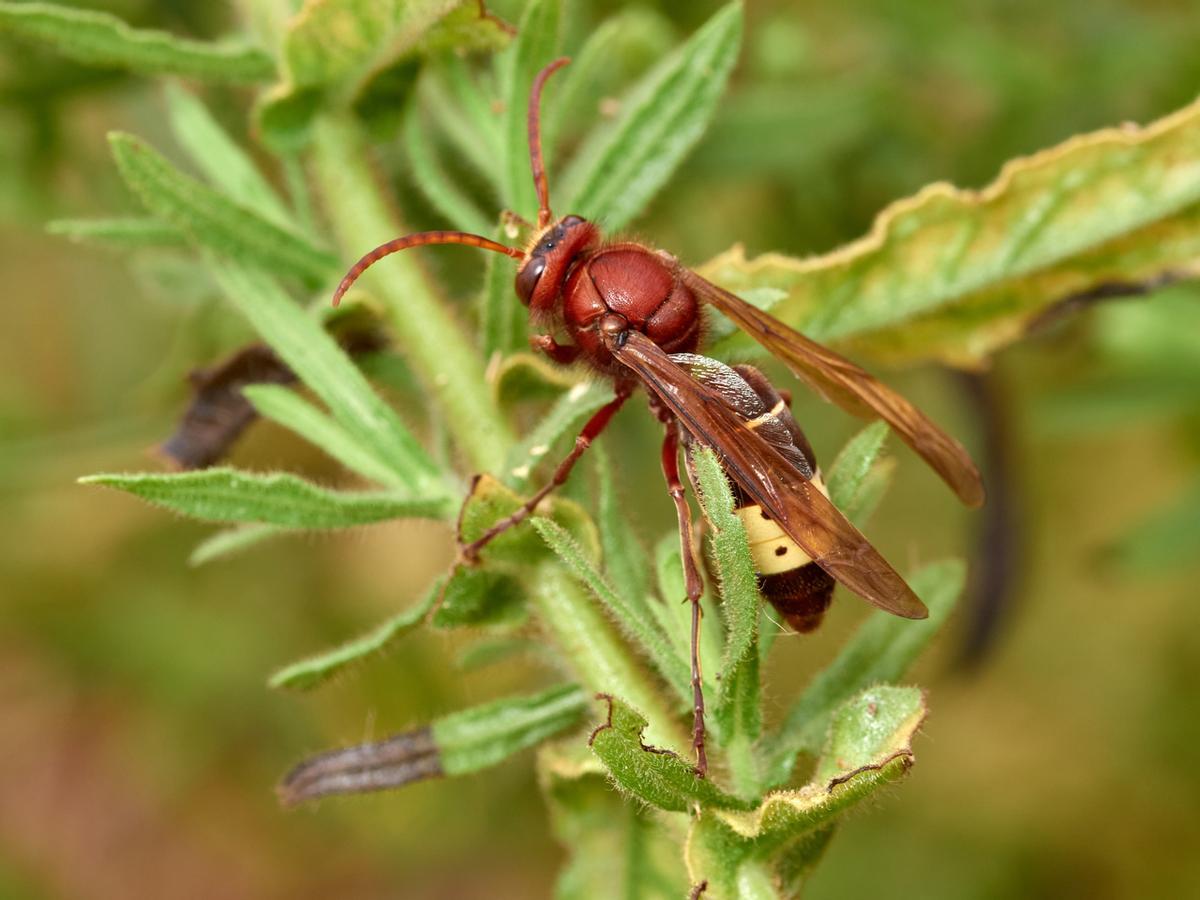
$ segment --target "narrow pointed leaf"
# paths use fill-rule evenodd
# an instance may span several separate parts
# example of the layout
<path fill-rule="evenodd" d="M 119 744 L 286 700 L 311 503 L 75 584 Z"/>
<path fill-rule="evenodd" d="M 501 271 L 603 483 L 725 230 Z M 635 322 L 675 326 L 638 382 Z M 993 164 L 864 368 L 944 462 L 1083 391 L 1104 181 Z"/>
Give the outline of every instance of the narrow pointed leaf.
<path fill-rule="evenodd" d="M 887 424 L 882 421 L 877 421 L 864 428 L 848 441 L 835 459 L 825 478 L 831 501 L 841 510 L 857 505 L 864 482 L 881 452 L 889 431 Z"/>
<path fill-rule="evenodd" d="M 1133 528 L 1112 548 L 1117 562 L 1132 576 L 1151 577 L 1173 568 L 1196 567 L 1200 559 L 1200 482 L 1194 482 L 1189 488 L 1182 488 L 1178 497 L 1151 513 Z"/>
<path fill-rule="evenodd" d="M 515 268 L 509 259 L 499 254 L 487 254 L 483 287 L 478 302 L 480 329 L 480 343 L 489 367 L 522 350 L 528 350 L 528 312 L 521 304 L 514 291 Z M 483 232 L 499 242 L 520 246 L 520 236 L 514 229 L 511 233 L 502 226 Z"/>
<path fill-rule="evenodd" d="M 186 244 L 186 238 L 178 228 L 152 217 L 127 217 L 123 218 L 83 219 L 60 219 L 47 222 L 46 233 L 63 236 L 74 242 L 103 244 L 122 249 L 129 249 L 145 247 L 178 247 Z"/>
<path fill-rule="evenodd" d="M 299 275 L 317 283 L 329 279 L 337 267 L 337 259 L 327 251 L 313 246 L 307 239 L 268 220 L 178 170 L 160 154 L 140 139 L 128 134 L 112 133 L 109 138 L 113 154 L 123 178 L 150 211 L 183 232 L 194 242 L 224 257 L 261 267 L 280 274 Z"/>
<path fill-rule="evenodd" d="M 704 448 L 693 455 L 701 504 L 712 531 L 710 540 L 723 598 L 722 611 L 726 621 L 727 637 L 721 667 L 722 691 L 732 686 L 729 676 L 741 662 L 753 654 L 757 631 L 761 599 L 757 585 L 757 578 L 743 525 L 733 510 L 733 497 L 728 480 L 716 456 L 710 449 Z"/>
<path fill-rule="evenodd" d="M 406 156 L 412 171 L 412 180 L 431 205 L 455 228 L 482 234 L 492 229 L 491 217 L 484 214 L 477 205 L 447 174 L 438 161 L 438 150 L 429 137 L 428 129 L 422 120 L 419 104 L 411 103 L 404 116 L 403 133 Z"/>
<path fill-rule="evenodd" d="M 455 666 L 461 672 L 477 672 L 515 659 L 519 659 L 544 665 L 552 668 L 557 665 L 557 660 L 551 648 L 542 641 L 533 638 L 515 637 L 482 638 L 469 645 L 456 655 Z"/>
<path fill-rule="evenodd" d="M 890 488 L 896 474 L 896 462 L 894 458 L 886 457 L 880 460 L 870 469 L 853 496 L 842 508 L 845 515 L 861 530 L 871 518 Z"/>
<path fill-rule="evenodd" d="M 660 631 L 654 627 L 647 617 L 626 598 L 617 594 L 583 552 L 579 545 L 566 530 L 551 520 L 535 516 L 531 521 L 539 534 L 579 582 L 587 587 L 608 609 L 624 633 L 636 639 L 643 651 L 684 702 L 690 702 L 691 694 L 689 669 Z"/>
<path fill-rule="evenodd" d="M 258 170 L 248 154 L 227 134 L 198 97 L 174 83 L 168 83 L 166 90 L 168 117 L 174 136 L 209 182 L 227 196 L 236 199 L 238 204 L 289 230 L 294 218 L 276 192 Z"/>
<path fill-rule="evenodd" d="M 459 775 L 489 767 L 580 722 L 590 703 L 590 695 L 577 685 L 564 684 L 535 695 L 517 698 L 508 698 L 443 717 L 433 724 L 433 737 L 441 749 L 443 767 L 447 775 Z"/>
<path fill-rule="evenodd" d="M 287 532 L 287 530 L 274 525 L 260 524 L 250 524 L 237 526 L 217 532 L 203 541 L 194 548 L 188 560 L 189 565 L 196 567 L 234 555 L 270 539 Z"/>
<path fill-rule="evenodd" d="M 586 694 L 573 685 L 563 685 L 534 696 L 507 698 L 443 717 L 427 727 L 396 735 L 387 739 L 323 753 L 295 767 L 277 788 L 281 801 L 288 806 L 318 797 L 393 789 L 424 779 L 464 774 L 486 768 L 573 725 L 586 707 Z"/>
<path fill-rule="evenodd" d="M 424 77 L 418 87 L 419 101 L 455 150 L 486 182 L 500 196 L 503 167 L 498 161 L 502 160 L 502 131 L 504 115 L 500 107 L 467 68 L 465 61 L 455 54 L 442 55 L 435 67 L 430 68 L 430 77 Z"/>
<path fill-rule="evenodd" d="M 274 76 L 275 66 L 270 56 L 259 48 L 229 44 L 215 44 L 176 37 L 162 31 L 135 29 L 110 14 L 71 8 L 45 3 L 1 2 L 0 7 L 0 29 L 53 47 L 67 57 L 86 64 L 121 68 L 149 74 L 170 74 L 209 81 L 244 83 L 267 81 Z"/>
<path fill-rule="evenodd" d="M 543 140 L 549 171 L 554 172 L 555 147 L 561 134 L 575 135 L 597 124 L 604 99 L 618 95 L 622 88 L 651 65 L 669 54 L 677 42 L 674 26 L 663 12 L 638 6 L 616 11 L 595 28 L 580 49 L 572 54 L 571 64 L 556 77 L 557 83 L 546 92 L 543 122 Z"/>
<path fill-rule="evenodd" d="M 646 602 L 651 614 L 678 655 L 690 664 L 690 604 L 687 600 L 680 550 L 680 539 L 677 530 L 665 534 L 656 547 L 654 565 L 659 598 Z M 701 619 L 701 669 L 706 697 L 718 697 L 718 683 L 716 679 L 725 639 L 721 616 L 706 607 Z"/>
<path fill-rule="evenodd" d="M 717 787 L 711 780 L 698 778 L 692 764 L 673 752 L 648 746 L 642 742 L 642 733 L 647 724 L 646 719 L 619 699 L 604 697 L 608 710 L 606 721 L 595 730 L 590 741 L 591 749 L 605 765 L 617 787 L 647 804 L 664 811 L 685 812 L 696 804 L 723 809 L 749 809 L 747 804 Z"/>
<path fill-rule="evenodd" d="M 335 420 L 291 389 L 277 385 L 251 385 L 242 391 L 260 415 L 292 431 L 360 475 L 385 486 L 403 488 L 407 486 L 406 480 L 359 443 Z"/>
<path fill-rule="evenodd" d="M 558 53 L 562 0 L 532 0 L 525 7 L 513 46 L 506 53 L 507 67 L 504 82 L 508 90 L 504 125 L 503 196 L 507 207 L 531 221 L 536 220 L 538 206 L 531 174 L 527 124 L 527 114 L 532 82 L 539 70 L 555 59 Z"/>
<path fill-rule="evenodd" d="M 869 685 L 900 679 L 944 623 L 963 589 L 966 569 L 960 561 L 953 560 L 928 565 L 907 580 L 929 609 L 929 618 L 915 622 L 897 618 L 881 611 L 871 614 L 833 663 L 816 676 L 788 712 L 778 731 L 767 739 L 769 785 L 787 782 L 799 752 L 815 753 L 820 749 L 833 711 L 850 696 Z"/>
<path fill-rule="evenodd" d="M 650 566 L 645 550 L 639 541 L 633 525 L 624 508 L 616 480 L 613 462 L 603 442 L 599 442 L 590 449 L 594 459 L 598 483 L 597 511 L 596 516 L 603 555 L 605 574 L 617 592 L 649 612 Z"/>
<path fill-rule="evenodd" d="M 438 469 L 393 410 L 374 391 L 360 371 L 319 323 L 300 309 L 268 274 L 227 262 L 212 264 L 213 273 L 228 297 L 303 382 L 324 402 L 333 416 L 352 438 L 396 473 L 416 496 L 446 496 L 451 490 Z"/>
<path fill-rule="evenodd" d="M 289 664 L 273 673 L 267 682 L 270 687 L 278 689 L 310 690 L 370 656 L 380 653 L 420 624 L 424 619 L 438 597 L 441 587 L 440 579 L 427 592 L 422 599 L 407 609 L 387 619 L 365 634 L 332 649 Z"/>
<path fill-rule="evenodd" d="M 226 468 L 211 468 L 197 471 L 166 474 L 100 474 L 80 479 L 80 483 L 101 485 L 130 493 L 148 502 L 203 521 L 226 523 L 261 523 L 291 528 L 318 529 L 346 528 L 399 518 L 446 518 L 452 505 L 446 498 L 414 499 L 386 492 L 340 492 L 323 488 L 291 474 L 262 475 Z"/>
<path fill-rule="evenodd" d="M 742 25 L 742 7 L 738 1 L 721 8 L 696 34 L 655 68 L 625 97 L 618 121 L 593 133 L 585 142 L 564 177 L 566 202 L 558 205 L 591 219 L 602 221 L 608 229 L 621 229 L 642 211 L 700 137 L 711 118 L 739 51 Z"/>

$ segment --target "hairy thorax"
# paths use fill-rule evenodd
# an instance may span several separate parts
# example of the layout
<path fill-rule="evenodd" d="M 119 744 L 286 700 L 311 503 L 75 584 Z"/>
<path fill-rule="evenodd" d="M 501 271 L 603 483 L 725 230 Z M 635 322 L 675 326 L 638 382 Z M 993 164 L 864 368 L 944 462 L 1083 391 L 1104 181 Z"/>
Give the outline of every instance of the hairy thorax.
<path fill-rule="evenodd" d="M 620 369 L 604 345 L 598 326 L 601 318 L 613 314 L 624 318 L 630 329 L 641 332 L 668 353 L 693 352 L 698 348 L 702 334 L 701 311 L 694 295 L 682 282 L 669 262 L 641 245 L 620 242 L 597 250 L 578 263 L 571 272 L 564 287 L 563 322 L 568 333 L 589 362 L 601 371 L 616 371 Z"/>

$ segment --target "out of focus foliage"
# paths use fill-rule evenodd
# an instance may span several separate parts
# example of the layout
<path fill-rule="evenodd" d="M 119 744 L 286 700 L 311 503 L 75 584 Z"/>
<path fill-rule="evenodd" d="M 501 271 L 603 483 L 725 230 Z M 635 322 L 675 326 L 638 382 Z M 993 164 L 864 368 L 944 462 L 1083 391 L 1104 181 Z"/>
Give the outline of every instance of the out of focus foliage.
<path fill-rule="evenodd" d="M 959 434 L 985 414 L 1007 450 L 1015 556 L 994 656 L 971 679 L 926 666 L 933 712 L 912 781 L 890 803 L 848 822 L 811 882 L 811 894 L 947 897 L 1185 895 L 1197 889 L 1195 684 L 1200 430 L 1200 292 L 1183 280 L 1196 270 L 1196 121 L 1185 112 L 1144 138 L 1132 129 L 1018 168 L 1034 174 L 1026 205 L 989 207 L 958 236 L 917 218 L 864 260 L 914 260 L 902 239 L 940 251 L 996 229 L 990 256 L 900 267 L 908 279 L 840 304 L 836 287 L 881 284 L 869 267 L 804 259 L 863 236 L 879 210 L 937 180 L 983 189 L 1009 160 L 1121 122 L 1159 120 L 1200 94 L 1199 21 L 1186 3 L 752 4 L 728 90 L 718 95 L 687 67 L 730 68 L 737 47 L 718 4 L 532 3 L 490 2 L 496 23 L 414 2 L 439 23 L 421 35 L 377 4 L 339 4 L 360 14 L 361 29 L 328 33 L 319 2 L 295 22 L 288 0 L 219 5 L 125 1 L 88 6 L 196 41 L 175 55 L 97 19 L 53 52 L 27 37 L 55 33 L 40 4 L 0 5 L 0 208 L 10 319 L 0 346 L 0 485 L 6 500 L 2 648 L 8 712 L 0 786 L 0 892 L 17 896 L 271 896 L 509 896 L 546 894 L 562 861 L 554 837 L 572 849 L 559 890 L 580 897 L 620 878 L 649 896 L 678 895 L 682 833 L 608 793 L 600 763 L 641 800 L 667 809 L 706 804 L 688 851 L 718 897 L 780 876 L 799 883 L 826 846 L 824 808 L 804 786 L 778 798 L 770 821 L 803 837 L 783 851 L 741 790 L 692 798 L 668 761 L 641 753 L 637 714 L 616 703 L 591 756 L 572 743 L 543 746 L 537 775 L 552 810 L 552 838 L 527 764 L 322 807 L 319 816 L 281 815 L 266 788 L 298 755 L 434 721 L 457 773 L 477 770 L 568 725 L 605 714 L 560 681 L 559 664 L 529 637 L 513 572 L 459 588 L 442 624 L 493 622 L 497 632 L 409 633 L 431 579 L 445 571 L 458 482 L 451 463 L 513 474 L 502 490 L 528 490 L 529 463 L 605 398 L 553 382 L 519 354 L 526 333 L 503 266 L 489 264 L 476 316 L 422 299 L 425 271 L 454 298 L 477 294 L 481 266 L 451 251 L 387 272 L 362 297 L 406 349 L 360 361 L 390 402 L 382 403 L 287 292 L 319 302 L 347 254 L 369 247 L 392 212 L 341 166 L 363 148 L 317 113 L 335 106 L 365 124 L 408 227 L 495 228 L 497 207 L 530 208 L 520 101 L 496 114 L 495 97 L 518 97 L 556 43 L 578 57 L 548 94 L 547 133 L 556 210 L 598 213 L 695 263 L 742 244 L 758 268 L 725 254 L 711 270 L 816 333 L 884 361 L 978 361 L 1028 331 L 1028 340 L 987 360 L 994 407 L 981 413 L 932 370 L 899 383 Z M 786 783 L 797 749 L 822 758 L 813 776 L 824 784 L 863 757 L 880 781 L 904 771 L 923 701 L 915 692 L 853 698 L 834 688 L 899 678 L 918 650 L 871 618 L 850 641 L 860 609 L 845 601 L 817 637 L 778 639 L 763 675 L 766 784 Z M 218 535 L 69 483 L 82 472 L 154 468 L 139 454 L 168 434 L 186 400 L 183 375 L 251 339 L 250 322 L 307 382 L 310 396 L 260 387 L 250 398 L 263 416 L 230 460 L 237 469 L 296 472 L 268 478 L 212 469 L 184 485 L 148 475 L 122 485 L 192 516 L 251 524 Z M 669 531 L 649 423 L 630 413 L 612 437 L 596 498 L 582 476 L 540 532 L 569 568 L 540 548 L 544 591 L 606 591 L 593 563 L 602 547 L 614 597 L 649 597 L 648 562 L 619 566 Z M 970 550 L 968 521 L 912 459 L 906 457 L 871 530 L 889 557 L 914 564 Z M 275 683 L 319 681 L 405 633 L 405 644 L 296 704 L 260 688 L 267 669 L 383 622 L 359 641 L 278 672 Z M 845 420 L 801 395 L 796 410 L 826 460 L 848 435 Z M 680 624 L 649 608 L 649 653 L 671 685 Z M 265 540 L 298 525 L 332 527 L 415 514 L 429 517 L 335 536 Z M 897 718 L 887 735 L 855 740 L 856 709 L 885 700 Z M 445 332 L 475 319 L 485 354 L 446 359 Z M 416 386 L 439 364 L 466 374 L 439 395 L 442 421 Z M 487 374 L 505 406 L 468 387 L 494 353 L 509 360 Z M 167 89 L 126 73 L 129 66 L 200 80 Z M 678 594 L 668 543 L 658 557 L 664 596 Z M 894 467 L 887 459 L 860 488 L 867 502 Z M 481 54 L 468 63 L 445 52 L 465 40 Z M 562 395 L 554 408 L 511 401 Z M 477 62 L 508 44 L 494 71 Z M 259 501 L 231 514 L 230 494 Z M 511 415 L 533 436 L 515 443 Z M 279 425 L 323 447 L 336 464 Z"/>

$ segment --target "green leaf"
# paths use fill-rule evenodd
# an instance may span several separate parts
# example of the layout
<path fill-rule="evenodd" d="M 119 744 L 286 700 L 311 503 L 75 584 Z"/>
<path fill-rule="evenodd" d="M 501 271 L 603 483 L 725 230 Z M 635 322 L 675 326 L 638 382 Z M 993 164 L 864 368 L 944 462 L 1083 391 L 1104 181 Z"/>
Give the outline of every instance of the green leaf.
<path fill-rule="evenodd" d="M 659 598 L 648 600 L 647 604 L 651 614 L 659 624 L 660 629 L 675 648 L 676 653 L 690 665 L 690 627 L 691 609 L 686 597 L 678 531 L 674 530 L 663 536 L 655 548 L 655 572 Z M 725 639 L 721 617 L 707 609 L 701 620 L 701 666 L 706 697 L 717 697 L 718 684 L 715 678 L 718 668 L 712 661 L 720 660 Z"/>
<path fill-rule="evenodd" d="M 384 463 L 404 481 L 414 496 L 447 497 L 452 488 L 397 415 L 373 390 L 363 375 L 320 324 L 297 306 L 268 274 L 230 263 L 213 264 L 214 275 L 228 297 L 299 378 L 324 402 L 337 422 L 357 444 Z"/>
<path fill-rule="evenodd" d="M 184 234 L 173 226 L 153 217 L 128 217 L 124 218 L 84 219 L 60 219 L 47 222 L 46 233 L 63 236 L 74 242 L 106 244 L 117 248 L 166 247 L 183 246 L 186 242 Z"/>
<path fill-rule="evenodd" d="M 465 544 L 476 540 L 498 522 L 515 512 L 525 499 L 491 477 L 484 475 L 476 478 L 467 500 L 463 503 L 459 518 L 460 532 Z M 486 563 L 519 568 L 527 568 L 550 557 L 550 552 L 536 530 L 528 527 L 528 521 L 510 528 L 490 542 L 482 551 L 481 556 Z M 549 507 L 558 523 L 569 529 L 575 539 L 584 542 L 591 557 L 598 554 L 598 540 L 595 535 L 595 527 L 579 505 L 560 496 L 549 500 Z"/>
<path fill-rule="evenodd" d="M 492 766 L 525 748 L 533 746 L 579 722 L 588 705 L 589 694 L 577 685 L 564 684 L 532 696 L 504 699 L 446 716 L 434 722 L 432 729 L 434 738 L 441 751 L 442 767 L 447 775 L 461 775 Z"/>
<path fill-rule="evenodd" d="M 617 593 L 644 607 L 649 613 L 649 562 L 630 520 L 624 513 L 625 508 L 618 494 L 613 463 L 603 442 L 598 442 L 591 447 L 598 483 L 597 513 L 596 518 L 603 556 L 605 574 Z"/>
<path fill-rule="evenodd" d="M 547 802 L 554 834 L 569 855 L 567 864 L 560 870 L 554 893 L 556 900 L 593 900 L 598 897 L 617 896 L 631 900 L 679 900 L 686 877 L 676 838 L 649 809 L 627 802 L 608 785 L 603 766 L 581 741 L 565 739 L 542 746 L 538 754 L 538 777 Z"/>
<path fill-rule="evenodd" d="M 576 134 L 595 124 L 605 98 L 616 96 L 621 88 L 655 62 L 668 55 L 678 42 L 672 24 L 662 11 L 638 7 L 617 10 L 592 30 L 586 42 L 572 55 L 570 65 L 555 77 L 557 82 L 546 92 L 543 119 L 543 142 L 548 168 L 553 172 L 554 150 L 562 133 Z"/>
<path fill-rule="evenodd" d="M 499 193 L 503 167 L 497 163 L 502 159 L 501 139 L 502 114 L 494 100 L 471 74 L 465 61 L 456 54 L 445 54 L 428 71 L 430 77 L 423 77 L 418 87 L 418 94 L 422 105 L 461 156 Z"/>
<path fill-rule="evenodd" d="M 493 637 L 479 640 L 462 649 L 457 655 L 455 661 L 456 668 L 463 672 L 476 672 L 511 660 L 518 659 L 553 667 L 557 667 L 557 658 L 553 651 L 544 641 L 532 638 L 514 637 Z"/>
<path fill-rule="evenodd" d="M 285 78 L 268 93 L 259 109 L 260 124 L 268 140 L 277 147 L 293 147 L 304 140 L 315 115 L 323 108 L 369 109 L 386 97 L 396 109 L 403 99 L 395 93 L 396 75 L 420 57 L 450 49 L 493 49 L 508 42 L 508 27 L 485 11 L 481 3 L 464 0 L 310 0 L 289 23 L 282 45 Z"/>
<path fill-rule="evenodd" d="M 761 602 L 756 574 L 744 527 L 734 511 L 734 502 L 728 479 L 712 449 L 702 448 L 692 456 L 697 479 L 697 490 L 705 516 L 711 527 L 710 543 L 719 578 L 723 601 L 722 611 L 726 621 L 727 637 L 721 668 L 722 690 L 731 687 L 729 676 L 742 662 L 753 655 Z"/>
<path fill-rule="evenodd" d="M 726 644 L 721 666 L 715 715 L 736 790 L 741 797 L 753 797 L 759 793 L 759 766 L 752 749 L 761 734 L 760 657 L 756 646 L 762 601 L 758 588 L 758 579 L 748 545 L 744 526 L 734 511 L 734 501 L 728 479 L 712 449 L 704 448 L 692 455 L 692 467 L 702 508 L 710 527 L 710 546 L 722 597 L 721 609 L 726 625 Z"/>
<path fill-rule="evenodd" d="M 452 573 L 441 602 L 430 624 L 441 629 L 518 624 L 526 617 L 526 593 L 519 582 L 509 575 L 488 569 L 460 568 Z"/>
<path fill-rule="evenodd" d="M 579 383 L 577 375 L 569 368 L 555 364 L 543 355 L 522 351 L 500 361 L 491 379 L 495 385 L 495 395 L 503 406 L 545 399 L 556 400 L 562 391 L 569 390 Z"/>
<path fill-rule="evenodd" d="M 360 283 L 383 302 L 398 349 L 420 379 L 430 409 L 436 411 L 466 462 L 477 472 L 499 472 L 508 447 L 514 442 L 511 426 L 490 395 L 478 347 L 467 339 L 450 306 L 431 285 L 419 254 L 398 254 L 364 275 Z M 361 133 L 343 118 L 323 118 L 315 129 L 314 174 L 323 194 L 324 206 L 342 246 L 355 258 L 365 250 L 408 230 L 396 217 L 367 163 L 368 149 Z"/>
<path fill-rule="evenodd" d="M 23 38 L 48 44 L 67 57 L 86 64 L 122 68 L 149 74 L 170 74 L 207 81 L 244 83 L 266 81 L 274 76 L 274 61 L 262 49 L 231 44 L 214 44 L 174 37 L 162 31 L 134 29 L 112 15 L 42 3 L 0 2 L 0 28 Z"/>
<path fill-rule="evenodd" d="M 859 487 L 854 497 L 843 509 L 846 516 L 860 529 L 868 522 L 891 486 L 896 470 L 896 459 L 888 457 L 880 460 L 871 468 Z"/>
<path fill-rule="evenodd" d="M 993 183 L 976 192 L 937 183 L 881 212 L 868 236 L 824 256 L 796 259 L 771 253 L 748 261 L 737 247 L 702 267 L 701 273 L 737 293 L 767 287 L 786 294 L 769 308 L 772 314 L 817 340 L 836 343 L 852 354 L 898 363 L 937 358 L 954 365 L 977 366 L 986 356 L 1020 336 L 1055 303 L 1099 292 L 1148 289 L 1168 278 L 1197 277 L 1200 266 L 1200 102 L 1141 128 L 1123 126 L 1075 137 L 1058 146 L 1008 163 Z M 733 335 L 709 349 L 719 355 L 747 346 L 747 339 Z"/>
<path fill-rule="evenodd" d="M 1200 557 L 1197 551 L 1200 546 L 1200 482 L 1194 482 L 1190 487 L 1180 491 L 1180 496 L 1137 524 L 1114 548 L 1117 561 L 1131 574 L 1148 577 L 1175 567 L 1195 567 Z"/>
<path fill-rule="evenodd" d="M 676 654 L 663 635 L 631 601 L 615 592 L 567 531 L 551 520 L 535 516 L 530 520 L 538 533 L 580 583 L 586 586 L 608 609 L 624 633 L 635 639 L 659 672 L 674 689 L 683 701 L 691 704 L 690 670 L 688 664 Z"/>
<path fill-rule="evenodd" d="M 900 679 L 944 623 L 962 591 L 966 570 L 961 561 L 951 560 L 927 565 L 907 580 L 929 609 L 929 618 L 915 622 L 898 618 L 882 611 L 872 613 L 835 660 L 812 680 L 806 690 L 790 709 L 778 731 L 764 743 L 769 758 L 767 779 L 769 784 L 783 784 L 789 779 L 798 754 L 802 752 L 814 753 L 819 750 L 833 711 L 850 696 L 869 685 Z"/>
<path fill-rule="evenodd" d="M 337 258 L 326 251 L 315 247 L 303 237 L 277 225 L 181 172 L 150 146 L 132 135 L 114 132 L 109 135 L 112 151 L 123 179 L 152 213 L 182 231 L 195 243 L 226 257 L 282 274 L 298 275 L 316 283 L 329 279 L 337 269 Z"/>
<path fill-rule="evenodd" d="M 96 484 L 128 492 L 151 503 L 200 520 L 223 523 L 262 523 L 290 528 L 317 529 L 345 528 L 399 518 L 445 518 L 450 512 L 448 500 L 441 498 L 416 500 L 386 492 L 341 492 L 324 489 L 291 474 L 262 475 L 226 468 L 209 469 L 169 474 L 99 474 L 78 479 L 82 484 Z"/>
<path fill-rule="evenodd" d="M 908 749 L 910 740 L 926 713 L 924 700 L 918 688 L 877 685 L 857 694 L 838 708 L 831 720 L 827 739 L 813 777 L 815 781 L 828 783 L 843 780 L 858 769 L 877 764 L 880 759 Z"/>
<path fill-rule="evenodd" d="M 447 775 L 458 775 L 483 769 L 574 724 L 586 706 L 586 695 L 573 685 L 564 685 L 530 697 L 508 698 L 443 717 L 430 726 L 392 736 L 387 739 L 323 753 L 304 762 L 289 773 L 277 790 L 285 806 L 329 795 L 369 792 L 399 787 L 425 779 Z"/>
<path fill-rule="evenodd" d="M 712 781 L 697 777 L 693 765 L 673 752 L 646 746 L 642 740 L 642 733 L 648 723 L 645 718 L 621 700 L 604 696 L 608 709 L 607 720 L 594 731 L 590 741 L 591 749 L 605 765 L 617 787 L 650 806 L 666 811 L 685 812 L 697 804 L 723 809 L 747 809 L 751 806 L 718 788 Z"/>
<path fill-rule="evenodd" d="M 800 789 L 769 794 L 758 807 L 748 812 L 725 809 L 703 810 L 689 834 L 686 856 L 693 884 L 707 879 L 713 898 L 741 897 L 744 884 L 778 883 L 785 875 L 794 879 L 805 867 L 804 860 L 819 854 L 827 841 L 829 828 L 843 812 L 906 773 L 912 762 L 911 742 L 925 715 L 925 703 L 919 689 L 878 686 L 849 699 L 836 710 L 817 778 Z"/>
<path fill-rule="evenodd" d="M 846 443 L 836 458 L 825 479 L 831 501 L 849 517 L 854 518 L 848 510 L 855 510 L 861 502 L 861 493 L 868 475 L 880 454 L 889 432 L 887 424 L 882 421 L 876 421 L 862 429 Z"/>
<path fill-rule="evenodd" d="M 737 56 L 741 37 L 742 3 L 733 2 L 720 9 L 696 34 L 643 78 L 623 101 L 621 114 L 612 126 L 599 129 L 585 141 L 564 177 L 566 202 L 558 205 L 591 219 L 604 222 L 608 229 L 620 229 L 636 217 L 667 180 L 703 132 L 711 118 Z"/>
<path fill-rule="evenodd" d="M 168 117 L 175 138 L 212 185 L 247 209 L 290 231 L 294 217 L 242 148 L 231 138 L 197 97 L 176 84 L 168 82 L 166 89 Z"/>
<path fill-rule="evenodd" d="M 435 209 L 443 215 L 455 228 L 485 235 L 492 227 L 490 217 L 484 214 L 477 205 L 446 173 L 438 161 L 438 152 L 428 135 L 428 128 L 423 124 L 419 103 L 410 103 L 404 116 L 403 133 L 406 155 L 412 171 L 412 181 Z"/>
<path fill-rule="evenodd" d="M 509 259 L 499 254 L 489 252 L 485 264 L 484 284 L 478 300 L 480 340 L 483 355 L 490 367 L 523 350 L 528 350 L 528 312 L 516 296 L 514 288 L 514 269 Z M 499 242 L 512 244 L 516 235 L 515 228 L 512 234 L 502 226 L 491 230 L 491 237 Z M 501 395 L 499 377 L 503 373 L 502 369 L 497 375 L 497 395 Z"/>
<path fill-rule="evenodd" d="M 531 174 L 527 124 L 527 114 L 532 84 L 537 73 L 557 56 L 562 0 L 530 0 L 524 10 L 514 44 L 506 53 L 507 66 L 504 82 L 508 88 L 504 128 L 503 197 L 508 208 L 532 221 L 537 217 L 538 205 Z"/>
<path fill-rule="evenodd" d="M 335 648 L 292 663 L 274 672 L 267 682 L 270 687 L 280 689 L 311 690 L 371 655 L 380 653 L 401 637 L 413 630 L 423 621 L 437 599 L 442 583 L 440 578 L 416 604 L 387 619 L 367 633 Z"/>
<path fill-rule="evenodd" d="M 188 560 L 189 565 L 196 567 L 233 555 L 279 535 L 287 533 L 287 530 L 274 525 L 258 524 L 242 525 L 219 531 L 204 540 L 194 548 Z"/>
<path fill-rule="evenodd" d="M 335 420 L 289 388 L 281 385 L 262 384 L 249 386 L 242 391 L 260 415 L 289 429 L 357 473 L 382 485 L 399 488 L 407 487 L 407 481 L 359 443 Z"/>
<path fill-rule="evenodd" d="M 557 456 L 567 437 L 573 438 L 591 415 L 614 398 L 611 386 L 602 382 L 588 381 L 578 383 L 562 395 L 547 414 L 510 452 L 505 465 L 505 481 L 519 491 L 530 485 L 537 467 L 548 459 L 553 464 L 558 464 Z"/>

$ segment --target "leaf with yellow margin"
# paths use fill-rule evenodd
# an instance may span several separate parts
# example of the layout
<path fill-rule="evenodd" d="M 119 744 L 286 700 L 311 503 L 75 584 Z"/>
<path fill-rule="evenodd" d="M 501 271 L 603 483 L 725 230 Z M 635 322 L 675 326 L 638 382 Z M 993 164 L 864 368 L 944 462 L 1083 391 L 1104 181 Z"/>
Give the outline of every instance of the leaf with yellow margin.
<path fill-rule="evenodd" d="M 747 878 L 767 877 L 775 881 L 801 877 L 824 848 L 829 832 L 839 815 L 863 799 L 902 777 L 912 765 L 911 740 L 927 714 L 924 696 L 918 688 L 881 685 L 863 691 L 841 706 L 832 720 L 825 749 L 815 771 L 813 781 L 799 789 L 769 793 L 755 810 L 745 811 L 705 807 L 693 825 L 685 852 L 692 884 L 708 881 L 706 900 L 740 896 L 738 885 Z"/>
<path fill-rule="evenodd" d="M 1200 276 L 1200 101 L 1143 127 L 1122 126 L 1074 137 L 1057 146 L 1007 163 L 993 183 L 977 191 L 937 182 L 881 211 L 868 235 L 829 254 L 801 259 L 771 253 L 747 260 L 740 245 L 705 264 L 698 271 L 809 335 L 855 355 L 892 363 L 938 360 L 964 367 L 980 366 L 989 354 L 1015 340 L 1061 303 L 1145 292 L 1167 282 Z M 723 354 L 749 348 L 749 339 L 716 326 L 714 351 Z"/>

